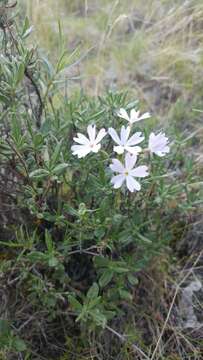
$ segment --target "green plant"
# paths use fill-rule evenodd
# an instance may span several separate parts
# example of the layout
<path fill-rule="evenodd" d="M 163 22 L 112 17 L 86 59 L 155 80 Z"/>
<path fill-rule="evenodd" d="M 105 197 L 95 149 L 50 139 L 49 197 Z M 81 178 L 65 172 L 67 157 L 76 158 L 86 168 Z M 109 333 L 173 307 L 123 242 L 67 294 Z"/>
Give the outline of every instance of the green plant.
<path fill-rule="evenodd" d="M 102 150 L 97 154 L 92 152 L 86 157 L 77 160 L 70 149 L 76 132 L 83 132 L 89 124 L 95 123 L 97 127 L 114 128 L 118 129 L 122 121 L 117 115 L 119 109 L 124 108 L 129 111 L 137 107 L 137 101 L 131 101 L 127 93 L 107 92 L 103 97 L 91 98 L 81 92 L 70 98 L 67 95 L 68 80 L 66 74 L 71 62 L 75 62 L 76 50 L 70 56 L 65 49 L 61 28 L 59 23 L 59 52 L 58 59 L 54 65 L 26 42 L 32 30 L 27 18 L 21 26 L 17 25 L 14 18 L 10 24 L 5 16 L 1 30 L 0 86 L 1 134 L 0 147 L 1 179 L 0 195 L 10 210 L 6 214 L 6 224 L 1 228 L 6 228 L 0 242 L 1 251 L 4 256 L 1 266 L 4 281 L 10 283 L 12 296 L 16 301 L 16 312 L 4 315 L 1 325 L 3 329 L 0 336 L 0 341 L 8 356 L 12 358 L 12 352 L 27 356 L 55 356 L 54 346 L 49 354 L 47 350 L 55 337 L 58 344 L 65 344 L 67 339 L 71 337 L 71 325 L 78 334 L 99 334 L 105 331 L 113 331 L 109 325 L 116 319 L 125 317 L 125 311 L 133 306 L 134 296 L 143 272 L 152 261 L 163 253 L 173 241 L 177 225 L 174 219 L 181 222 L 181 229 L 186 226 L 186 216 L 195 210 L 199 189 L 199 179 L 194 171 L 192 158 L 185 156 L 184 149 L 187 144 L 182 138 L 177 136 L 175 126 L 168 129 L 169 135 L 173 142 L 171 153 L 167 155 L 167 161 L 154 156 L 150 160 L 150 174 L 142 183 L 142 190 L 136 193 L 113 189 L 110 181 L 112 174 L 109 168 L 112 151 L 110 140 L 106 135 Z M 141 125 L 141 129 L 147 139 L 155 119 L 148 119 L 145 126 Z M 20 333 L 30 323 L 34 325 L 30 333 Z M 150 154 L 143 152 L 143 160 L 149 161 Z M 57 327 L 62 334 L 60 339 L 57 338 Z M 5 15 L 9 14 L 10 8 L 4 7 Z M 129 345 L 136 349 L 129 339 Z M 56 356 L 62 355 L 59 349 Z M 22 316 L 23 310 L 27 316 Z M 120 340 L 126 340 L 120 335 Z"/>

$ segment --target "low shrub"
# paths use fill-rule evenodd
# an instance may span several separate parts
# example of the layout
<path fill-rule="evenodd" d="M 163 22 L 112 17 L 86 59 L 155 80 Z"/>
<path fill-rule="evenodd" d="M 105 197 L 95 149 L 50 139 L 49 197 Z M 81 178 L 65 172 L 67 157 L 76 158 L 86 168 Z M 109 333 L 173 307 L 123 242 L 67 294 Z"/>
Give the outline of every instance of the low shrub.
<path fill-rule="evenodd" d="M 118 322 L 128 316 L 135 300 L 135 293 L 144 272 L 154 261 L 158 262 L 165 252 L 172 257 L 170 247 L 184 231 L 189 214 L 194 211 L 197 195 L 192 158 L 185 156 L 185 143 L 177 133 L 173 123 L 167 131 L 168 139 L 156 123 L 155 113 L 140 115 L 138 102 L 130 99 L 127 93 L 108 92 L 101 97 L 90 98 L 82 92 L 67 96 L 69 81 L 67 70 L 72 64 L 75 54 L 68 55 L 65 49 L 61 30 L 59 25 L 59 54 L 57 63 L 53 65 L 27 40 L 32 30 L 27 18 L 20 26 L 10 14 L 10 8 L 5 4 L 1 7 L 0 24 L 1 29 L 0 86 L 0 126 L 1 136 L 0 143 L 1 181 L 0 190 L 1 242 L 1 283 L 2 303 L 0 327 L 1 331 L 0 340 L 2 355 L 6 359 L 37 359 L 65 357 L 66 348 L 72 352 L 76 343 L 77 360 L 93 336 L 103 336 L 105 331 L 115 333 L 122 343 L 124 339 L 117 331 L 119 327 Z M 136 339 L 134 335 L 129 338 L 129 344 Z M 119 351 L 117 344 L 112 353 Z"/>

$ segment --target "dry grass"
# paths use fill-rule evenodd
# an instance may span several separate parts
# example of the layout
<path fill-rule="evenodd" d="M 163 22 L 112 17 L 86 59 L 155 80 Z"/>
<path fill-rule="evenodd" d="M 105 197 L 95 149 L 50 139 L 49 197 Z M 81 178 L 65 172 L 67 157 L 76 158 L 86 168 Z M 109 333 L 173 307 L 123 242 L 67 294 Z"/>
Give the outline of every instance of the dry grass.
<path fill-rule="evenodd" d="M 194 108 L 202 109 L 203 90 L 202 86 L 203 66 L 203 5 L 202 0 L 152 0 L 144 1 L 140 0 L 57 0 L 46 0 L 42 1 L 20 0 L 20 5 L 24 3 L 28 15 L 35 28 L 33 36 L 41 48 L 47 52 L 52 60 L 56 58 L 58 49 L 58 19 L 62 26 L 67 50 L 71 53 L 77 48 L 76 56 L 82 59 L 67 72 L 69 94 L 82 89 L 91 96 L 101 94 L 105 89 L 116 90 L 128 90 L 134 98 L 138 98 L 144 109 L 149 109 L 159 121 L 168 124 L 175 119 L 177 125 L 188 135 L 187 131 L 198 131 L 201 124 L 201 114 L 193 111 Z M 197 158 L 201 158 L 202 147 L 196 151 Z"/>
<path fill-rule="evenodd" d="M 181 94 L 185 98 L 199 89 L 203 70 L 202 63 L 203 40 L 202 36 L 203 14 L 203 4 L 201 0 L 189 1 L 171 1 L 149 0 L 144 3 L 138 0 L 128 1 L 70 1 L 58 0 L 57 2 L 52 0 L 34 1 L 27 0 L 26 4 L 29 17 L 35 26 L 35 36 L 43 49 L 45 49 L 54 57 L 57 50 L 58 27 L 56 22 L 60 19 L 63 29 L 66 43 L 70 53 L 79 45 L 81 55 L 91 48 L 91 51 L 75 70 L 75 74 L 80 74 L 81 78 L 79 85 L 86 89 L 92 94 L 98 94 L 106 87 L 122 89 L 131 88 L 134 94 L 146 100 L 153 107 L 159 104 L 159 96 L 168 97 L 168 104 L 174 97 L 177 98 Z M 164 94 L 157 91 L 160 87 L 165 88 Z"/>

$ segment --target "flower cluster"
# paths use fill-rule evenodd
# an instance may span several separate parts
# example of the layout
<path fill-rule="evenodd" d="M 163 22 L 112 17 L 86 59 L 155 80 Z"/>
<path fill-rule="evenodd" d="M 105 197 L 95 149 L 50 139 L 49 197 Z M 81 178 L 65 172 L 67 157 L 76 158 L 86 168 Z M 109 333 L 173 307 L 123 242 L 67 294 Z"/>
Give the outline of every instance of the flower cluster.
<path fill-rule="evenodd" d="M 116 145 L 113 148 L 114 152 L 120 155 L 124 154 L 123 163 L 118 159 L 113 159 L 110 168 L 116 175 L 112 177 L 111 182 L 115 189 L 120 188 L 125 181 L 127 187 L 130 192 L 139 191 L 141 187 L 140 183 L 134 178 L 140 178 L 148 176 L 149 174 L 148 166 L 144 165 L 135 167 L 139 155 L 143 150 L 138 144 L 144 141 L 145 138 L 141 132 L 136 132 L 131 134 L 133 124 L 150 117 L 150 114 L 147 112 L 140 116 L 140 112 L 134 109 L 130 110 L 130 116 L 125 109 L 121 108 L 117 113 L 118 117 L 122 118 L 128 121 L 128 127 L 122 126 L 119 135 L 115 129 L 111 127 L 107 131 L 103 128 L 96 134 L 96 125 L 88 125 L 87 129 L 88 137 L 87 137 L 80 133 L 77 133 L 77 137 L 73 137 L 76 144 L 71 147 L 73 154 L 78 156 L 78 158 L 82 158 L 91 152 L 97 153 L 101 148 L 101 141 L 108 133 Z M 168 139 L 162 131 L 156 135 L 152 132 L 149 137 L 148 146 L 145 150 L 160 157 L 166 156 L 165 155 L 170 152 Z"/>

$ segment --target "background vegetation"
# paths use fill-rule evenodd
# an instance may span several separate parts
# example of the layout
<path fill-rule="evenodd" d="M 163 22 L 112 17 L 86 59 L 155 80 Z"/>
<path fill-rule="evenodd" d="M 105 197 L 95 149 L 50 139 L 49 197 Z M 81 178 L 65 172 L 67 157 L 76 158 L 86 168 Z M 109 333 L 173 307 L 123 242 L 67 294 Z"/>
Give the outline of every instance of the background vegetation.
<path fill-rule="evenodd" d="M 1 360 L 56 359 L 106 359 L 162 359 L 166 360 L 201 359 L 202 347 L 202 273 L 202 90 L 203 55 L 202 51 L 203 7 L 202 1 L 127 1 L 63 1 L 21 1 L 11 9 L 7 0 L 1 2 L 0 23 L 1 45 L 0 76 L 0 97 L 1 123 L 0 158 L 1 168 L 0 201 L 1 256 L 0 273 L 0 355 Z M 142 192 L 135 196 L 112 192 L 109 172 L 102 170 L 110 164 L 106 151 L 110 147 L 106 140 L 103 153 L 79 161 L 71 155 L 72 138 L 76 131 L 85 131 L 88 123 L 95 122 L 98 127 L 115 125 L 115 110 L 122 106 L 130 109 L 138 106 L 137 99 L 142 110 L 151 112 L 153 116 L 142 127 L 147 137 L 151 129 L 165 129 L 171 140 L 171 152 L 165 161 L 153 160 L 150 178 L 144 181 Z M 198 291 L 193 291 L 189 305 L 185 304 L 184 295 L 191 283 Z M 192 315 L 194 322 L 186 326 Z"/>

